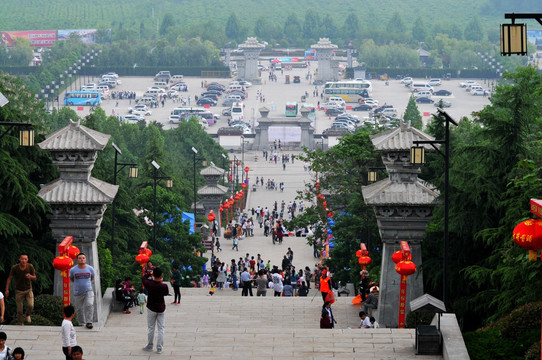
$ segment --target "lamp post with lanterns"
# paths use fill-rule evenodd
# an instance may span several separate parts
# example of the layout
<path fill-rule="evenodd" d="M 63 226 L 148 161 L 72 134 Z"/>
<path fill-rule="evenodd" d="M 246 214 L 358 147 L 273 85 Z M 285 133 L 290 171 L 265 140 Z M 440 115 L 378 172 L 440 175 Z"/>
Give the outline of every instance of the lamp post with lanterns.
<path fill-rule="evenodd" d="M 445 174 L 444 197 L 444 235 L 443 258 L 443 301 L 445 305 L 447 305 L 448 295 L 447 279 L 448 273 L 448 258 L 449 236 L 449 189 L 450 145 L 450 123 L 456 126 L 458 126 L 457 122 L 450 117 L 445 111 L 438 109 L 439 115 L 443 116 L 445 120 L 445 140 L 439 140 L 413 141 L 414 145 L 411 149 L 411 153 L 410 160 L 412 165 L 420 166 L 425 164 L 425 147 L 419 145 L 427 144 L 431 145 L 438 153 L 444 157 L 445 161 Z M 436 145 L 439 144 L 444 144 L 445 148 L 444 154 Z"/>
<path fill-rule="evenodd" d="M 111 143 L 115 151 L 114 164 L 114 172 L 113 185 L 117 185 L 117 175 L 124 167 L 129 166 L 129 178 L 138 178 L 138 168 L 136 163 L 119 163 L 117 160 L 119 154 L 122 154 L 121 150 L 115 145 L 117 144 Z M 116 196 L 112 203 L 112 214 L 111 237 L 111 252 L 115 243 L 115 227 L 116 205 Z M 118 168 L 119 164 L 122 167 Z"/>
<path fill-rule="evenodd" d="M 153 174 L 154 186 L 153 210 L 153 240 L 154 250 L 156 250 L 156 230 L 157 226 L 156 217 L 156 209 L 157 189 L 157 181 L 160 179 L 166 179 L 166 188 L 170 189 L 173 186 L 171 177 L 159 176 L 157 171 L 160 169 L 160 165 L 153 160 L 151 164 L 154 168 Z"/>

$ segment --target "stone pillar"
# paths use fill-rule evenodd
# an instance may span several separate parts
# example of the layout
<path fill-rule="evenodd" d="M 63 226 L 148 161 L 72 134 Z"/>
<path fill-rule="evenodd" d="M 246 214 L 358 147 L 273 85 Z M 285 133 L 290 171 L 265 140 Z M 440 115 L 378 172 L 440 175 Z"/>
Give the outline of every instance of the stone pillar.
<path fill-rule="evenodd" d="M 257 41 L 256 37 L 248 37 L 246 41 L 238 46 L 239 49 L 242 50 L 245 58 L 244 71 L 239 70 L 238 75 L 239 78 L 253 83 L 254 84 L 261 84 L 261 80 L 259 75 L 258 66 L 257 68 L 260 52 L 265 46 Z"/>
<path fill-rule="evenodd" d="M 39 144 L 40 148 L 51 153 L 54 164 L 58 167 L 60 178 L 42 186 L 38 195 L 50 204 L 51 211 L 48 216 L 53 237 L 55 239 L 58 252 L 58 244 L 67 236 L 74 236 L 73 244 L 79 248 L 87 257 L 87 263 L 95 269 L 96 274 L 94 284 L 95 299 L 94 316 L 94 322 L 104 322 L 99 317 L 102 312 L 102 299 L 99 262 L 96 240 L 100 230 L 101 223 L 107 204 L 111 203 L 116 195 L 119 186 L 107 183 L 90 176 L 97 156 L 97 151 L 103 150 L 109 141 L 110 135 L 103 134 L 80 125 L 80 123 L 72 121 L 70 125 L 51 134 L 44 141 Z M 62 279 L 59 272 L 55 270 L 54 289 L 54 294 L 62 297 Z"/>
<path fill-rule="evenodd" d="M 309 112 L 310 112 L 308 108 L 302 106 L 300 110 L 301 116 L 298 122 L 299 127 L 300 125 L 301 131 L 300 148 L 307 147 L 308 149 L 312 149 L 314 145 L 314 138 L 313 134 L 315 129 L 311 125 L 311 121 L 308 117 Z"/>
<path fill-rule="evenodd" d="M 269 144 L 269 137 L 268 132 L 270 127 L 273 121 L 268 117 L 269 113 L 269 109 L 263 107 L 259 109 L 261 116 L 258 120 L 258 125 L 255 129 L 256 135 L 254 143 L 254 150 L 263 150 L 268 148 Z"/>
<path fill-rule="evenodd" d="M 314 44 L 310 47 L 316 50 L 318 62 L 318 76 L 317 81 L 323 83 L 328 81 L 332 81 L 337 80 L 337 73 L 338 65 L 334 59 L 333 61 L 333 51 L 339 47 L 336 45 L 331 43 L 328 38 L 321 38 L 317 44 Z"/>

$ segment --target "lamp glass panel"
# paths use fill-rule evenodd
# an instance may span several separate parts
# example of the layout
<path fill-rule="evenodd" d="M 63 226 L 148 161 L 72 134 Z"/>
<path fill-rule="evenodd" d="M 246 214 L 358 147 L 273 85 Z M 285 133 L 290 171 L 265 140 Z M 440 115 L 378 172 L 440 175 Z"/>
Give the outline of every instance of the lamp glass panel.
<path fill-rule="evenodd" d="M 501 55 L 507 55 L 516 54 L 523 55 L 527 54 L 527 29 L 526 24 L 501 24 Z"/>
<path fill-rule="evenodd" d="M 129 168 L 129 178 L 138 178 L 138 167 L 133 166 Z"/>
<path fill-rule="evenodd" d="M 425 162 L 425 148 L 423 147 L 414 146 L 412 147 L 411 148 L 411 154 L 410 161 L 412 165 L 423 165 Z"/>
<path fill-rule="evenodd" d="M 173 181 L 171 179 L 167 179 L 169 180 L 166 180 L 166 188 L 172 188 L 173 186 Z"/>
<path fill-rule="evenodd" d="M 369 171 L 368 174 L 368 182 L 372 182 L 370 183 L 376 182 L 377 176 L 377 175 L 376 171 Z"/>
<path fill-rule="evenodd" d="M 21 129 L 19 133 L 20 137 L 20 146 L 22 146 L 29 147 L 34 145 L 34 130 L 32 129 L 23 129 L 22 131 Z"/>

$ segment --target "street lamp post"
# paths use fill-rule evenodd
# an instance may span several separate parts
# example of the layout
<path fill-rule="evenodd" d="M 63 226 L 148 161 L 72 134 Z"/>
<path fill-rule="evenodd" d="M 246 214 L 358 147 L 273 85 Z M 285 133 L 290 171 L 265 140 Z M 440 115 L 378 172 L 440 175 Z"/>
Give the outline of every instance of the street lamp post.
<path fill-rule="evenodd" d="M 192 146 L 193 156 L 193 203 L 194 221 L 196 217 L 196 199 L 197 195 L 196 188 L 196 156 L 198 152 L 198 150 L 193 147 Z"/>
<path fill-rule="evenodd" d="M 449 236 L 449 189 L 450 145 L 450 123 L 458 126 L 457 122 L 450 117 L 445 111 L 438 109 L 437 112 L 445 118 L 445 140 L 414 141 L 415 146 L 411 147 L 411 165 L 423 165 L 425 161 L 424 147 L 418 145 L 430 144 L 438 153 L 444 157 L 445 161 L 445 177 L 444 200 L 444 238 L 443 261 L 443 301 L 445 305 L 447 305 L 448 297 L 448 289 L 447 285 L 448 279 L 448 258 Z M 445 151 L 443 154 L 435 144 L 445 144 Z"/>
<path fill-rule="evenodd" d="M 117 174 L 126 166 L 130 166 L 129 171 L 129 178 L 138 178 L 138 169 L 136 163 L 117 163 L 117 156 L 122 153 L 120 149 L 115 145 L 117 144 L 111 143 L 115 151 L 114 164 L 114 175 L 113 184 L 116 185 L 117 183 Z M 115 226 L 116 204 L 116 196 L 112 203 L 112 214 L 111 237 L 111 246 L 110 250 L 113 252 L 115 241 Z M 118 169 L 118 165 L 122 166 Z"/>
<path fill-rule="evenodd" d="M 153 207 L 153 241 L 155 251 L 156 249 L 156 230 L 157 226 L 156 217 L 156 210 L 157 188 L 157 181 L 160 179 L 166 179 L 166 185 L 167 189 L 172 187 L 172 182 L 171 178 L 162 176 L 158 176 L 158 170 L 160 169 L 160 165 L 158 164 L 153 160 L 151 163 L 154 168 L 153 177 L 154 190 Z"/>
<path fill-rule="evenodd" d="M 222 168 L 224 170 L 223 177 L 223 182 L 225 185 L 225 162 L 226 158 L 227 158 L 225 154 L 222 153 L 221 155 L 223 159 Z"/>

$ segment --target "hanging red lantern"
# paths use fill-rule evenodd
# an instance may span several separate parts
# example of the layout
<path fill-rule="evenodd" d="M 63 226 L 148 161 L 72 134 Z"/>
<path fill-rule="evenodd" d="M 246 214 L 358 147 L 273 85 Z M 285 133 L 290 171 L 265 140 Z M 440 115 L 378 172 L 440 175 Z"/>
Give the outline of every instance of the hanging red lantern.
<path fill-rule="evenodd" d="M 395 268 L 396 272 L 400 274 L 402 276 L 408 276 L 414 274 L 416 271 L 416 266 L 413 262 L 409 261 L 400 261 L 396 266 Z"/>
<path fill-rule="evenodd" d="M 229 209 L 230 205 L 229 201 L 224 204 L 224 209 L 227 209 L 225 210 Z"/>
<path fill-rule="evenodd" d="M 70 247 L 68 249 L 68 256 L 72 259 L 76 259 L 80 252 L 80 251 L 76 246 L 72 245 L 70 245 Z"/>
<path fill-rule="evenodd" d="M 513 233 L 513 241 L 521 247 L 525 249 L 529 250 L 529 260 L 536 261 L 537 257 L 538 250 L 542 249 L 542 221 L 537 219 L 530 219 L 520 223 L 514 228 Z"/>
<path fill-rule="evenodd" d="M 243 182 L 241 185 L 242 189 L 245 189 L 247 185 L 245 185 L 247 184 Z"/>
<path fill-rule="evenodd" d="M 392 261 L 396 264 L 398 264 L 402 259 L 402 253 L 399 249 L 399 251 L 394 252 L 392 256 Z"/>
<path fill-rule="evenodd" d="M 358 257 L 358 258 L 362 256 L 362 251 L 361 250 L 357 250 L 356 253 L 356 257 Z"/>
<path fill-rule="evenodd" d="M 363 268 L 364 269 L 372 263 L 372 259 L 368 256 L 360 256 L 358 260 L 358 262 Z"/>
<path fill-rule="evenodd" d="M 237 192 L 234 198 L 237 202 L 240 198 L 240 194 L 238 193 Z"/>
<path fill-rule="evenodd" d="M 61 271 L 63 275 L 61 276 L 67 276 L 67 272 L 70 270 L 74 263 L 72 258 L 71 257 L 62 255 L 57 257 L 53 260 L 53 267 L 56 269 Z"/>
<path fill-rule="evenodd" d="M 320 192 L 317 196 L 318 199 L 323 199 L 321 200 L 325 199 L 324 194 L 323 196 Z"/>
<path fill-rule="evenodd" d="M 145 266 L 146 262 L 147 264 L 149 260 L 149 256 L 148 255 L 144 253 L 140 253 L 135 257 L 135 261 L 142 266 Z"/>
<path fill-rule="evenodd" d="M 325 209 L 327 208 L 327 201 L 323 201 L 323 203 L 322 204 Z"/>
<path fill-rule="evenodd" d="M 249 166 L 246 166 L 244 169 L 245 172 L 248 173 L 250 169 Z"/>

